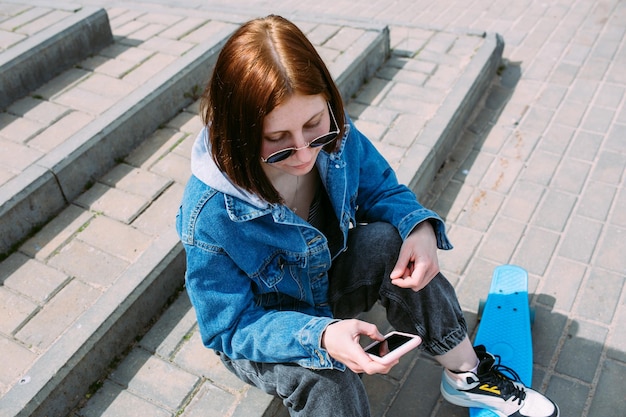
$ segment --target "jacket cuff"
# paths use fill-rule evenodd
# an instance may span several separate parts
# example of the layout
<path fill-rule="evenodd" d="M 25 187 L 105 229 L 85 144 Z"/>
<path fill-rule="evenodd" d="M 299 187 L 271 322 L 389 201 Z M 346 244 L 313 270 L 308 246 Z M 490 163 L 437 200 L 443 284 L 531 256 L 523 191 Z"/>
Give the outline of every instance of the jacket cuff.
<path fill-rule="evenodd" d="M 326 317 L 313 317 L 307 324 L 298 334 L 299 341 L 305 350 L 310 351 L 310 357 L 306 359 L 302 359 L 297 362 L 300 366 L 313 369 L 337 369 L 343 371 L 347 368 L 343 363 L 334 360 L 322 346 L 322 335 L 326 328 L 331 324 L 340 320 Z"/>
<path fill-rule="evenodd" d="M 398 228 L 402 239 L 405 240 L 412 231 L 421 223 L 426 220 L 430 221 L 433 227 L 436 236 L 438 248 L 442 250 L 451 250 L 453 247 L 448 238 L 445 231 L 445 224 L 439 215 L 433 211 L 425 208 L 422 208 L 411 213 L 403 218 Z"/>

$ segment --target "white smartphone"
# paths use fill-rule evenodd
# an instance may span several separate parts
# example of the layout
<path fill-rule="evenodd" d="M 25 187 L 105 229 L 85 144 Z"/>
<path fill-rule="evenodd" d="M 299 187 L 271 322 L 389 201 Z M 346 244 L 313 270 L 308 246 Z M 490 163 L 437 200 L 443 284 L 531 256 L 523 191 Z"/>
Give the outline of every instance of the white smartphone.
<path fill-rule="evenodd" d="M 385 335 L 384 341 L 377 341 L 367 346 L 365 350 L 371 358 L 381 363 L 386 364 L 393 362 L 411 350 L 417 347 L 422 341 L 421 337 L 417 335 L 393 331 Z"/>

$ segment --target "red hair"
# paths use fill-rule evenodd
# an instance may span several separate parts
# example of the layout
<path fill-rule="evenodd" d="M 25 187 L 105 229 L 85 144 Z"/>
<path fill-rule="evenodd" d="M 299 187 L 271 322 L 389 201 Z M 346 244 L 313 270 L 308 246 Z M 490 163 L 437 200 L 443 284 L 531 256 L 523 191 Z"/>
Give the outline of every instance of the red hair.
<path fill-rule="evenodd" d="M 257 195 L 271 203 L 280 203 L 282 199 L 262 170 L 260 155 L 264 117 L 295 93 L 310 95 L 321 94 L 330 103 L 341 131 L 340 136 L 344 133 L 345 118 L 341 96 L 326 66 L 314 47 L 306 37 L 293 23 L 279 16 L 271 15 L 247 22 L 238 29 L 226 43 L 218 58 L 210 81 L 201 97 L 200 106 L 204 123 L 208 126 L 213 158 L 221 170 L 237 185 Z M 328 151 L 338 145 L 338 140 Z"/>

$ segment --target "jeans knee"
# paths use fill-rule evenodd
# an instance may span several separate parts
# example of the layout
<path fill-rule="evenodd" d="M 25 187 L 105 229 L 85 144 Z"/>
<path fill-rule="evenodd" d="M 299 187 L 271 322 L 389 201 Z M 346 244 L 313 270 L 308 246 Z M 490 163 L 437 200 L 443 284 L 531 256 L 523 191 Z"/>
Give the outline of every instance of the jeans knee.
<path fill-rule="evenodd" d="M 386 263 L 391 262 L 395 264 L 403 241 L 399 233 L 395 227 L 388 223 L 382 222 L 377 222 L 354 228 L 352 234 L 349 238 L 349 243 L 354 247 L 358 247 L 358 252 L 359 256 L 362 260 L 375 261 Z"/>
<path fill-rule="evenodd" d="M 364 417 L 369 416 L 369 402 L 362 382 L 358 375 L 348 370 L 343 372 L 336 370 L 310 370 L 304 374 L 290 380 L 281 387 L 287 391 L 278 394 L 283 398 L 283 403 L 290 411 L 291 415 L 308 415 L 335 417 Z"/>

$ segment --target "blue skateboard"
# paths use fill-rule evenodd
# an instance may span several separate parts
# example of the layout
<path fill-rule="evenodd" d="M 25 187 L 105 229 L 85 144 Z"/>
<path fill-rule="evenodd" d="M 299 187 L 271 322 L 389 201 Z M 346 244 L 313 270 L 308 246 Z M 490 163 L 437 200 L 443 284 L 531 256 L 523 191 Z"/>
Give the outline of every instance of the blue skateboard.
<path fill-rule="evenodd" d="M 480 323 L 473 345 L 484 345 L 489 353 L 500 356 L 502 364 L 513 369 L 519 376 L 522 383 L 530 387 L 532 380 L 533 361 L 531 327 L 531 312 L 529 307 L 528 288 L 528 274 L 524 269 L 513 265 L 503 265 L 495 268 L 488 296 L 484 304 L 479 307 L 479 315 Z M 488 410 L 480 408 L 470 408 L 470 417 L 497 417 L 497 415 Z"/>

